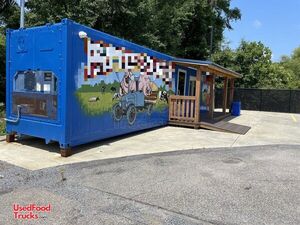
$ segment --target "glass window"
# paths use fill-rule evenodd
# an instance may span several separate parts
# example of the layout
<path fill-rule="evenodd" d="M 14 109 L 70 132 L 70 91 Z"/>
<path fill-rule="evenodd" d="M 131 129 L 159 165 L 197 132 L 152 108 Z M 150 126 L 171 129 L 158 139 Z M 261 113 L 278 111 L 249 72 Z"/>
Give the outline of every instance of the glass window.
<path fill-rule="evenodd" d="M 57 94 L 58 80 L 54 73 L 50 71 L 19 71 L 15 76 L 14 81 L 13 102 L 13 111 L 16 115 L 17 111 L 18 105 L 22 105 L 21 114 L 23 115 L 27 115 L 46 118 L 49 119 L 57 119 Z"/>
<path fill-rule="evenodd" d="M 178 88 L 177 86 L 178 90 L 178 95 L 185 95 L 185 83 L 186 75 L 186 71 L 179 71 L 178 74 Z"/>
<path fill-rule="evenodd" d="M 33 92 L 48 93 L 55 94 L 57 91 L 57 79 L 53 72 L 47 71 L 19 71 L 15 76 L 15 80 L 14 91 L 19 92 Z"/>

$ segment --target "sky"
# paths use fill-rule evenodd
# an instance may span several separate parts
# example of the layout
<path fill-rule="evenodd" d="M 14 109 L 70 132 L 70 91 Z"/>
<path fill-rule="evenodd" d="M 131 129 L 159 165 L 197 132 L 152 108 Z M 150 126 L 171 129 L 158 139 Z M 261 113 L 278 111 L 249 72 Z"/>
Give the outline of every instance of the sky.
<path fill-rule="evenodd" d="M 235 49 L 240 43 L 241 39 L 248 41 L 261 41 L 263 44 L 271 49 L 273 53 L 272 60 L 275 61 L 279 61 L 282 55 L 291 55 L 294 49 L 300 46 L 300 0 L 231 0 L 231 7 L 238 7 L 241 11 L 242 17 L 239 21 L 232 23 L 233 27 L 231 31 L 226 30 L 224 34 L 226 41 L 229 41 L 229 46 Z"/>

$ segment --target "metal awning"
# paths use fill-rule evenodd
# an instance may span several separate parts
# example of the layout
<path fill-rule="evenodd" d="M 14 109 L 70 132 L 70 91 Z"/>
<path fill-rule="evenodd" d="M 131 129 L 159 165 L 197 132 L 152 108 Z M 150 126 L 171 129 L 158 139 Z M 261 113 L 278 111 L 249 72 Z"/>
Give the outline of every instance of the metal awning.
<path fill-rule="evenodd" d="M 180 58 L 173 58 L 172 62 L 178 65 L 181 65 L 191 67 L 199 68 L 203 70 L 204 71 L 210 72 L 214 74 L 223 77 L 236 78 L 240 78 L 243 76 L 242 75 L 236 72 L 219 65 L 213 62 L 209 61 L 196 60 Z"/>

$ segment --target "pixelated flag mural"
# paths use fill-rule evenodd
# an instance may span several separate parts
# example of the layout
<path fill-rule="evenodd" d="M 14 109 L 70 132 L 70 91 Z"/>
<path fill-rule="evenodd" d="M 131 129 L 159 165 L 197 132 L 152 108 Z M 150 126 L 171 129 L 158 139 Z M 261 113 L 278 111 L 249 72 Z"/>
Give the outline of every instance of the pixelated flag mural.
<path fill-rule="evenodd" d="M 87 60 L 87 65 L 84 69 L 84 79 L 94 78 L 99 75 L 107 75 L 113 72 L 138 72 L 142 75 L 148 75 L 153 76 L 156 78 L 160 78 L 166 84 L 171 85 L 173 69 L 172 63 L 150 56 L 145 53 L 135 53 L 123 47 L 116 47 L 111 44 L 104 43 L 103 41 L 91 41 L 91 39 L 87 37 L 85 40 L 85 51 L 88 57 Z"/>

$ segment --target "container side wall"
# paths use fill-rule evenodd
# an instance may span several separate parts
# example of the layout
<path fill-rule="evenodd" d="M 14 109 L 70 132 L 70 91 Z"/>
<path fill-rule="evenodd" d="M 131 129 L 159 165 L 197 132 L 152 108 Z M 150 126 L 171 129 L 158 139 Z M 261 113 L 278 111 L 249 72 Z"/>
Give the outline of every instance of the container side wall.
<path fill-rule="evenodd" d="M 89 28 L 73 23 L 71 26 L 72 41 L 70 42 L 72 51 L 71 55 L 72 59 L 72 66 L 69 75 L 74 77 L 70 82 L 70 92 L 68 91 L 70 99 L 69 117 L 70 125 L 70 145 L 73 146 L 89 142 L 150 128 L 166 125 L 168 121 L 168 103 L 167 96 L 174 93 L 173 67 L 168 56 Z"/>

